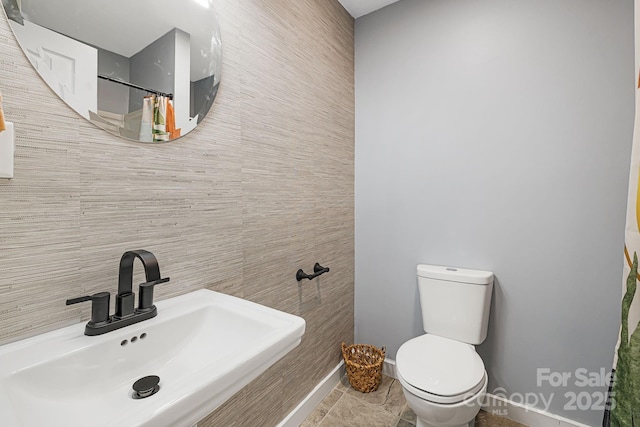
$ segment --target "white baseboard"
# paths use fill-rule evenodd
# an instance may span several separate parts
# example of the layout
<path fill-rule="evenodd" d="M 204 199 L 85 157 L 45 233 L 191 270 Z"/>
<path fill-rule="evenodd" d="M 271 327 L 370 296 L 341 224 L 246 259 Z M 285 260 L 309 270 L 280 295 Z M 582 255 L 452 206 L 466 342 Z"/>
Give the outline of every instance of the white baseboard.
<path fill-rule="evenodd" d="M 397 379 L 396 371 L 395 367 L 396 365 L 395 360 L 385 358 L 383 366 L 383 374 L 390 377 Z"/>
<path fill-rule="evenodd" d="M 482 409 L 491 414 L 504 417 L 528 426 L 537 427 L 588 427 L 590 426 L 548 412 L 487 393 L 483 405 Z M 298 427 L 333 389 L 339 382 L 345 371 L 343 360 L 304 398 L 297 407 L 293 409 L 277 427 Z M 385 359 L 383 367 L 383 374 L 397 379 L 395 368 L 395 360 Z"/>
<path fill-rule="evenodd" d="M 508 400 L 504 398 L 487 393 L 485 397 L 482 409 L 490 414 L 501 416 L 528 426 L 539 427 L 589 427 L 589 426 L 570 419 L 519 403 Z"/>
<path fill-rule="evenodd" d="M 313 411 L 334 388 L 339 382 L 345 371 L 344 366 L 344 361 L 340 361 L 340 363 L 321 381 L 276 427 L 298 427 Z"/>
<path fill-rule="evenodd" d="M 504 398 L 487 393 L 484 402 L 482 409 L 491 414 L 501 416 L 528 426 L 537 427 L 588 427 L 590 426 L 539 409 L 508 400 Z M 396 366 L 395 360 L 389 359 L 385 359 L 383 369 L 383 374 L 397 379 L 395 368 Z"/>

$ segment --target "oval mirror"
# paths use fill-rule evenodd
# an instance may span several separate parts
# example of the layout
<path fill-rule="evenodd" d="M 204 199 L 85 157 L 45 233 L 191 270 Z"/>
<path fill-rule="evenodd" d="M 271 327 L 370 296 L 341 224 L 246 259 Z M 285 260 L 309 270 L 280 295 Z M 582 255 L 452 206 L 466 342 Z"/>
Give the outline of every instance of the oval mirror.
<path fill-rule="evenodd" d="M 60 98 L 86 119 L 113 134 L 132 140 L 147 142 L 165 142 L 185 135 L 197 126 L 211 108 L 219 86 L 222 61 L 220 32 L 211 0 L 111 0 L 104 2 L 81 0 L 2 0 L 5 12 L 18 42 L 35 69 Z"/>

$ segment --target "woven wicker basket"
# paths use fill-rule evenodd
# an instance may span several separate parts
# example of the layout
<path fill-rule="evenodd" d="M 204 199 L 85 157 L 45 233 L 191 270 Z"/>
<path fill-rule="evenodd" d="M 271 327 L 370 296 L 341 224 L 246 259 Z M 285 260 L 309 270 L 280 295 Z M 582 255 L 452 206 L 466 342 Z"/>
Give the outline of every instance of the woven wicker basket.
<path fill-rule="evenodd" d="M 368 393 L 377 390 L 381 380 L 383 364 L 385 357 L 385 347 L 379 349 L 371 345 L 359 344 L 355 344 L 348 346 L 342 342 L 342 354 L 345 362 L 346 370 L 349 382 L 354 389 L 364 393 Z"/>

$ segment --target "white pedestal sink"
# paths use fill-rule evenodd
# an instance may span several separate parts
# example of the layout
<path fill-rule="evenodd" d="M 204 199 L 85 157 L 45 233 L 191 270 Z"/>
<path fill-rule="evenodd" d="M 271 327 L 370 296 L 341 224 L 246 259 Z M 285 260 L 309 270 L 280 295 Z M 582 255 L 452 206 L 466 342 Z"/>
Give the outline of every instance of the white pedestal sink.
<path fill-rule="evenodd" d="M 84 335 L 84 323 L 75 325 L 0 347 L 0 427 L 25 426 L 70 427 L 129 426 L 170 427 L 191 426 L 215 409 L 299 344 L 305 329 L 305 321 L 299 317 L 214 291 L 201 290 L 158 302 L 158 317 L 102 335 L 90 337 Z M 132 383 L 148 375 L 160 376 L 159 392 L 143 399 L 133 399 Z"/>

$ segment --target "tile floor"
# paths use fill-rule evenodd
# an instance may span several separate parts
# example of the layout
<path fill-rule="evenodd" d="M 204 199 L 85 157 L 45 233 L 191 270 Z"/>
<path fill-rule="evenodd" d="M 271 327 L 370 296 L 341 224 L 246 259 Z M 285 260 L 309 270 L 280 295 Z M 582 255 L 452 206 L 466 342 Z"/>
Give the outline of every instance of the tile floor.
<path fill-rule="evenodd" d="M 316 408 L 301 425 L 301 427 L 340 427 L 344 426 L 373 427 L 405 427 L 416 426 L 416 416 L 406 403 L 400 383 L 393 378 L 383 375 L 381 383 L 377 391 L 370 393 L 362 393 L 353 389 L 349 384 L 346 376 L 342 377 L 341 381 L 332 391 Z M 520 424 L 501 417 L 497 417 L 481 411 L 476 420 L 476 427 L 527 427 Z"/>

